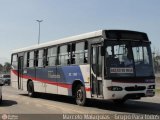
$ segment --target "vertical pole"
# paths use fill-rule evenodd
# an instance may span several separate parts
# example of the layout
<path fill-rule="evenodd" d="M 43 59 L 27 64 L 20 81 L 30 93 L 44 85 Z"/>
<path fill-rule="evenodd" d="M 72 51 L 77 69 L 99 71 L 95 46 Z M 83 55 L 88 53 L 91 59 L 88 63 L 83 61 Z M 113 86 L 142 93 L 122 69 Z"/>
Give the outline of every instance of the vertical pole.
<path fill-rule="evenodd" d="M 38 22 L 39 24 L 39 30 L 38 41 L 38 45 L 40 42 L 40 22 Z"/>
<path fill-rule="evenodd" d="M 40 23 L 44 20 L 36 20 L 38 23 L 39 27 L 38 40 L 38 45 L 40 42 Z"/>

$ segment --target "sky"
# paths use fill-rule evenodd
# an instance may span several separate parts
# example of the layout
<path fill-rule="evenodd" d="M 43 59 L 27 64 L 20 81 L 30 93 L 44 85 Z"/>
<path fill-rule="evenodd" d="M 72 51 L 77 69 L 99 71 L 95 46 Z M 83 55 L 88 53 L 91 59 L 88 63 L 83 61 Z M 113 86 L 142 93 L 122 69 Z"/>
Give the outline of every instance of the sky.
<path fill-rule="evenodd" d="M 38 43 L 38 22 L 35 20 L 44 20 L 41 23 L 41 34 L 40 43 L 42 43 L 65 37 L 76 35 L 83 33 L 90 32 L 102 29 L 121 29 L 134 30 L 148 33 L 148 36 L 152 43 L 152 48 L 159 50 L 160 44 L 160 38 L 159 40 L 160 32 L 160 0 L 0 0 L 0 42 L 1 40 L 0 49 L 0 63 L 4 64 L 4 62 L 10 62 L 11 55 L 12 49 L 22 48 L 28 46 L 34 45 Z"/>

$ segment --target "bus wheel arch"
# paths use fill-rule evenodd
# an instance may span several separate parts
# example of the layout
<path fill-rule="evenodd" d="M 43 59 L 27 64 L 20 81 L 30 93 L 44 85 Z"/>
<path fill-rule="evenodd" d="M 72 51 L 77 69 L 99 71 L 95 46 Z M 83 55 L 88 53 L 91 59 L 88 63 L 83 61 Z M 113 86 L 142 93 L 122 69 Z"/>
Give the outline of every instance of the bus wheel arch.
<path fill-rule="evenodd" d="M 30 78 L 27 82 L 27 86 L 28 96 L 33 97 L 34 97 L 35 92 L 34 89 L 34 84 L 32 80 Z"/>
<path fill-rule="evenodd" d="M 81 106 L 85 105 L 86 101 L 86 93 L 84 84 L 80 81 L 78 80 L 76 80 L 72 85 L 72 95 L 75 99 L 76 104 Z"/>

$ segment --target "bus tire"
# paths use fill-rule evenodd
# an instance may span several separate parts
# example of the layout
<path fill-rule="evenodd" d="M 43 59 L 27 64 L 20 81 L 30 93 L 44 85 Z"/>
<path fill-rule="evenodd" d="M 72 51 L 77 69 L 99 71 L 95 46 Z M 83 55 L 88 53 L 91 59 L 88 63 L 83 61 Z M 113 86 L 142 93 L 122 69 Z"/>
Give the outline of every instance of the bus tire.
<path fill-rule="evenodd" d="M 33 97 L 34 97 L 35 92 L 34 91 L 34 85 L 32 81 L 29 81 L 28 84 L 27 89 L 28 87 L 28 96 Z"/>
<path fill-rule="evenodd" d="M 77 85 L 75 94 L 75 98 L 76 104 L 81 106 L 85 105 L 86 101 L 86 94 L 84 86 L 83 86 L 79 84 L 80 85 Z"/>

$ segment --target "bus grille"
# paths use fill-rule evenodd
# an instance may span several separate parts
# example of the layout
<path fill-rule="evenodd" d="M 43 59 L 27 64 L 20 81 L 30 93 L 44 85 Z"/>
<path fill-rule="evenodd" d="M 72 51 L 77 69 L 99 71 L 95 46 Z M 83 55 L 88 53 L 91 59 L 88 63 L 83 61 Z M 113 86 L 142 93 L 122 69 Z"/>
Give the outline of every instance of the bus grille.
<path fill-rule="evenodd" d="M 129 87 L 125 87 L 125 90 L 128 91 L 141 91 L 146 89 L 146 87 L 144 86 L 133 86 Z"/>

